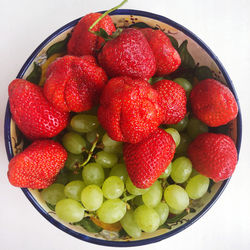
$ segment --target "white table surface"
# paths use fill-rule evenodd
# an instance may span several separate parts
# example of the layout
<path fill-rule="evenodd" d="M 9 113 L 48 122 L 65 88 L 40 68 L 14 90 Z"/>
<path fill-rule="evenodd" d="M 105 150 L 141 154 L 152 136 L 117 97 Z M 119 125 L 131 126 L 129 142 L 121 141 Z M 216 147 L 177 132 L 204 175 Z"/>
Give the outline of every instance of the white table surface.
<path fill-rule="evenodd" d="M 250 74 L 250 20 L 249 16 L 250 10 L 250 0 L 212 0 L 208 1 L 190 0 L 168 1 L 130 0 L 123 8 L 143 10 L 163 15 L 187 27 L 202 39 L 213 51 L 221 61 L 232 79 L 239 98 L 243 117 L 243 137 L 240 158 L 235 172 L 225 191 L 212 208 L 198 221 L 182 232 L 161 242 L 137 248 L 138 249 L 193 249 L 209 250 L 214 249 L 232 250 L 237 249 L 241 250 L 250 249 L 250 168 L 249 164 L 250 148 Z M 21 190 L 10 185 L 6 175 L 8 163 L 4 145 L 3 126 L 4 116 L 7 99 L 7 88 L 10 81 L 14 79 L 24 62 L 37 46 L 48 36 L 58 28 L 72 20 L 91 12 L 108 9 L 118 4 L 121 0 L 90 0 L 45 0 L 41 1 L 23 0 L 0 0 L 0 23 L 1 27 L 0 48 L 0 63 L 1 67 L 0 80 L 1 87 L 0 98 L 1 139 L 0 150 L 0 190 L 1 194 L 0 211 L 0 249 L 5 250 L 22 249 L 27 250 L 54 249 L 67 250 L 90 249 L 95 250 L 105 248 L 81 241 L 59 230 L 42 217 L 25 197 Z"/>

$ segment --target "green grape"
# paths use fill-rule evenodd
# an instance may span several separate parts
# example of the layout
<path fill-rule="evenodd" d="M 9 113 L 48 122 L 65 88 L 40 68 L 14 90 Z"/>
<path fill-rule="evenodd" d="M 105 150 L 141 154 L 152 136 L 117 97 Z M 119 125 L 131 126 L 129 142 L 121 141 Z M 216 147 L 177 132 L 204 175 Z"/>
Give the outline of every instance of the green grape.
<path fill-rule="evenodd" d="M 188 116 L 186 115 L 181 121 L 176 124 L 167 125 L 168 128 L 172 128 L 176 129 L 179 133 L 184 131 L 186 129 L 188 122 Z"/>
<path fill-rule="evenodd" d="M 127 191 L 131 194 L 136 195 L 140 195 L 146 193 L 148 191 L 148 187 L 147 189 L 142 189 L 138 188 L 134 185 L 129 177 L 128 177 L 125 184 L 126 186 Z"/>
<path fill-rule="evenodd" d="M 173 81 L 177 83 L 182 86 L 185 90 L 186 92 L 186 96 L 189 97 L 189 95 L 192 89 L 192 85 L 187 79 L 183 78 L 175 78 Z"/>
<path fill-rule="evenodd" d="M 194 117 L 192 117 L 189 121 L 187 127 L 187 132 L 191 139 L 195 139 L 197 136 L 203 133 L 209 132 L 208 131 L 208 126 L 202 122 L 198 119 Z"/>
<path fill-rule="evenodd" d="M 124 184 L 122 180 L 117 176 L 109 176 L 104 182 L 102 188 L 103 194 L 105 198 L 109 199 L 113 199 L 118 198 L 123 194 L 124 188 Z"/>
<path fill-rule="evenodd" d="M 108 153 L 112 153 L 116 154 L 120 156 L 123 154 L 123 145 L 121 144 L 117 144 L 119 145 L 109 146 L 104 146 L 103 151 L 107 152 Z"/>
<path fill-rule="evenodd" d="M 199 174 L 195 176 L 191 178 L 190 178 L 186 186 L 186 191 L 191 199 L 198 199 L 202 197 L 207 191 L 209 186 L 209 178 L 206 177 L 202 175 Z"/>
<path fill-rule="evenodd" d="M 73 116 L 70 122 L 70 125 L 73 130 L 79 133 L 87 133 L 96 130 L 99 125 L 99 123 L 97 117 L 93 115 L 83 114 L 78 114 L 74 116 Z"/>
<path fill-rule="evenodd" d="M 103 136 L 102 141 L 104 146 L 109 146 L 107 147 L 112 146 L 117 146 L 122 144 L 122 142 L 117 141 L 113 140 L 109 137 L 107 133 L 106 132 Z"/>
<path fill-rule="evenodd" d="M 63 199 L 65 198 L 64 191 L 64 186 L 63 184 L 55 183 L 42 190 L 41 195 L 44 200 L 48 203 L 52 205 L 55 205 L 58 201 Z"/>
<path fill-rule="evenodd" d="M 170 176 L 172 169 L 172 162 L 171 162 L 166 169 L 161 175 L 159 178 L 165 179 L 166 178 L 169 176 Z"/>
<path fill-rule="evenodd" d="M 105 179 L 109 177 L 111 169 L 112 168 L 103 168 L 105 177 Z"/>
<path fill-rule="evenodd" d="M 102 138 L 105 133 L 105 131 L 100 125 L 97 129 L 90 132 L 86 133 L 86 138 L 89 143 L 93 143 L 96 139 L 98 133 L 99 136 L 98 141 L 101 141 Z"/>
<path fill-rule="evenodd" d="M 115 165 L 118 161 L 118 156 L 116 154 L 110 153 L 104 151 L 100 151 L 96 154 L 95 161 L 101 165 L 102 165 L 103 168 L 110 168 Z"/>
<path fill-rule="evenodd" d="M 189 177 L 192 171 L 192 164 L 188 157 L 183 156 L 177 158 L 173 161 L 171 175 L 170 175 L 172 179 L 173 179 L 175 183 L 184 183 Z"/>
<path fill-rule="evenodd" d="M 66 169 L 62 169 L 56 177 L 55 183 L 63 184 L 63 185 L 67 184 L 69 180 L 67 171 L 64 170 Z"/>
<path fill-rule="evenodd" d="M 169 206 L 169 211 L 172 215 L 173 214 L 177 215 L 182 213 L 184 211 L 182 210 L 173 209 L 173 208 Z"/>
<path fill-rule="evenodd" d="M 151 187 L 150 187 L 146 193 L 142 194 L 142 199 L 145 205 L 152 208 L 156 207 L 161 200 L 162 198 L 162 194 L 163 192 L 161 184 L 157 179 Z"/>
<path fill-rule="evenodd" d="M 95 211 L 100 208 L 103 202 L 103 193 L 100 187 L 96 185 L 88 185 L 82 190 L 81 195 L 81 201 L 85 208 L 89 211 Z"/>
<path fill-rule="evenodd" d="M 64 193 L 67 198 L 69 198 L 79 201 L 81 200 L 81 192 L 82 190 L 85 186 L 84 182 L 79 180 L 75 180 L 70 182 L 64 187 Z"/>
<path fill-rule="evenodd" d="M 66 198 L 68 199 L 59 200 L 61 201 L 57 202 L 55 209 L 55 211 L 58 217 L 66 222 L 72 223 L 77 222 L 82 220 L 84 216 L 84 209 L 80 202 L 77 201 L 72 199 Z"/>
<path fill-rule="evenodd" d="M 181 139 L 178 130 L 177 130 L 173 128 L 168 128 L 164 130 L 171 135 L 175 142 L 176 146 L 177 148 L 179 144 Z"/>
<path fill-rule="evenodd" d="M 68 179 L 69 181 L 80 180 L 82 181 L 83 180 L 82 177 L 82 170 L 80 169 L 76 169 L 78 170 L 70 171 L 68 174 Z"/>
<path fill-rule="evenodd" d="M 142 195 L 139 195 L 135 197 L 135 199 L 134 197 L 132 201 L 133 203 L 136 207 L 144 204 L 144 203 L 142 199 Z"/>
<path fill-rule="evenodd" d="M 159 76 L 154 76 L 156 77 L 152 77 L 147 81 L 152 85 L 157 82 L 166 78 Z"/>
<path fill-rule="evenodd" d="M 187 193 L 181 186 L 174 184 L 167 186 L 167 187 L 164 192 L 164 198 L 170 209 L 170 207 L 174 209 L 179 211 L 183 211 L 189 204 L 189 198 Z"/>
<path fill-rule="evenodd" d="M 160 225 L 163 225 L 166 221 L 168 217 L 169 213 L 169 208 L 167 204 L 163 202 L 159 202 L 161 203 L 157 203 L 159 204 L 154 208 L 157 213 L 158 213 L 160 220 Z"/>
<path fill-rule="evenodd" d="M 105 177 L 103 168 L 102 167 L 102 166 L 97 163 L 90 163 L 85 166 L 84 167 L 82 172 L 82 176 L 83 180 L 86 185 L 95 184 L 99 186 L 101 186 L 103 183 Z"/>
<path fill-rule="evenodd" d="M 127 179 L 128 175 L 127 168 L 126 170 L 126 165 L 122 163 L 119 163 L 117 164 L 112 167 L 109 175 L 112 176 L 116 176 L 120 177 L 123 181 L 125 183 Z"/>
<path fill-rule="evenodd" d="M 80 135 L 74 132 L 67 132 L 62 138 L 62 143 L 64 147 L 65 147 L 67 151 L 71 152 L 73 154 L 81 154 L 84 150 L 86 147 L 86 142 L 84 138 Z"/>
<path fill-rule="evenodd" d="M 70 153 L 71 152 L 68 152 L 67 159 L 65 163 L 65 167 L 70 170 L 73 170 L 77 168 L 79 164 L 83 162 L 83 154 L 78 154 L 78 155 Z"/>
<path fill-rule="evenodd" d="M 120 220 L 121 225 L 128 235 L 134 238 L 137 238 L 141 236 L 141 230 L 138 226 L 135 221 L 134 215 L 134 211 L 131 209 L 127 211 L 124 217 Z"/>
<path fill-rule="evenodd" d="M 181 134 L 181 138 L 179 146 L 176 148 L 176 152 L 174 152 L 178 155 L 185 155 L 187 152 L 188 147 L 191 142 L 191 138 L 185 133 L 181 133 L 180 136 Z"/>
<path fill-rule="evenodd" d="M 98 210 L 97 209 L 97 214 L 100 220 L 105 223 L 114 223 L 119 221 L 122 219 L 126 212 L 126 203 L 119 199 L 112 199 L 108 200 L 105 200 L 104 202 Z"/>
<path fill-rule="evenodd" d="M 136 223 L 140 229 L 146 232 L 153 232 L 157 230 L 160 224 L 160 218 L 157 212 L 152 208 L 145 205 L 140 205 L 142 206 L 137 207 L 134 212 L 134 216 Z"/>

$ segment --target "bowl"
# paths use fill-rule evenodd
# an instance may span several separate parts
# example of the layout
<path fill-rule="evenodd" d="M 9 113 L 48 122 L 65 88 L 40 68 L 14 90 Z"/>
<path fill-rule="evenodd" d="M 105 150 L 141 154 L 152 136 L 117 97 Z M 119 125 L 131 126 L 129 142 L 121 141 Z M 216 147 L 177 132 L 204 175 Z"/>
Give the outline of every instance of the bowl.
<path fill-rule="evenodd" d="M 179 233 L 191 225 L 207 212 L 220 196 L 227 185 L 230 179 L 210 185 L 209 190 L 201 199 L 196 200 L 191 203 L 189 210 L 179 216 L 174 217 L 168 221 L 165 225 L 153 233 L 143 233 L 141 237 L 137 239 L 132 239 L 124 238 L 118 233 L 105 230 L 94 233 L 90 233 L 80 226 L 72 225 L 61 221 L 51 210 L 41 198 L 39 191 L 25 188 L 21 188 L 25 195 L 41 215 L 58 228 L 71 235 L 81 240 L 101 245 L 120 247 L 137 246 L 156 242 L 167 238 Z M 113 20 L 118 27 L 126 27 L 133 26 L 144 27 L 149 26 L 163 30 L 173 40 L 171 41 L 183 46 L 187 65 L 195 63 L 197 69 L 199 68 L 196 73 L 198 78 L 206 77 L 207 73 L 211 75 L 228 86 L 234 95 L 239 106 L 238 99 L 231 80 L 229 76 L 221 63 L 214 53 L 209 49 L 207 45 L 188 29 L 165 17 L 147 12 L 135 10 L 121 9 L 115 11 L 110 14 Z M 38 46 L 24 64 L 16 78 L 22 78 L 33 77 L 33 81 L 39 81 L 41 77 L 41 70 L 47 62 L 47 58 L 54 58 L 60 54 L 62 49 L 65 44 L 72 29 L 80 19 L 80 18 L 65 25 L 53 33 Z M 24 144 L 23 136 L 18 130 L 11 117 L 9 105 L 7 103 L 5 118 L 5 145 L 9 161 L 13 156 L 22 151 Z M 225 133 L 231 137 L 235 143 L 239 154 L 241 142 L 241 132 L 242 128 L 240 108 L 237 118 L 226 125 L 213 129 L 213 131 Z M 188 55 L 190 52 L 194 62 Z M 189 53 L 185 50 L 188 49 Z"/>

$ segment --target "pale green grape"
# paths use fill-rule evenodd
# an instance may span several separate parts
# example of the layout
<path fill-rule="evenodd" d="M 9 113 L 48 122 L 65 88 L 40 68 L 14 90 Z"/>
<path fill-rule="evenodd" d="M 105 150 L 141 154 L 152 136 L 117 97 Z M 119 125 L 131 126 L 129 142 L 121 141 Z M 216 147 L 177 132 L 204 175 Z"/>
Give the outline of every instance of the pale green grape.
<path fill-rule="evenodd" d="M 127 211 L 125 215 L 121 220 L 120 222 L 123 228 L 127 233 L 130 236 L 134 238 L 137 238 L 141 236 L 141 230 L 138 226 L 135 221 L 134 215 L 134 211 L 131 209 Z"/>
<path fill-rule="evenodd" d="M 124 184 L 122 180 L 117 176 L 109 176 L 104 182 L 102 188 L 103 193 L 104 197 L 108 199 L 112 199 L 119 198 L 122 194 L 124 190 Z"/>
<path fill-rule="evenodd" d="M 119 199 L 109 199 L 111 200 L 106 200 L 97 211 L 97 214 L 100 220 L 105 223 L 114 223 L 119 221 L 122 219 L 126 212 L 126 203 Z"/>
<path fill-rule="evenodd" d="M 191 199 L 198 199 L 202 197 L 207 191 L 209 186 L 209 178 L 206 177 L 202 175 L 199 174 L 195 176 L 191 178 L 190 178 L 186 186 L 186 190 L 188 194 Z"/>
<path fill-rule="evenodd" d="M 187 127 L 187 132 L 191 139 L 194 139 L 199 135 L 203 133 L 209 132 L 208 131 L 208 126 L 198 119 L 194 117 L 191 117 L 189 121 Z"/>
<path fill-rule="evenodd" d="M 161 203 L 157 203 L 159 204 L 154 208 L 157 213 L 158 213 L 160 220 L 160 225 L 164 224 L 168 217 L 169 213 L 169 209 L 168 205 L 164 202 L 159 202 Z"/>
<path fill-rule="evenodd" d="M 73 116 L 70 122 L 70 125 L 73 130 L 80 133 L 85 133 L 90 132 L 96 129 L 99 125 L 99 123 L 97 117 L 93 115 L 83 114 L 78 114 L 74 116 Z"/>
<path fill-rule="evenodd" d="M 122 163 L 119 163 L 115 165 L 111 168 L 110 175 L 111 176 L 117 176 L 121 178 L 125 183 L 128 176 L 128 173 L 126 167 L 126 165 Z"/>
<path fill-rule="evenodd" d="M 102 141 L 104 146 L 117 146 L 122 144 L 122 142 L 117 141 L 113 140 L 109 137 L 107 133 L 106 132 L 103 136 Z"/>
<path fill-rule="evenodd" d="M 144 203 L 142 199 L 142 195 L 139 195 L 135 197 L 134 196 L 133 200 L 132 200 L 134 205 L 137 206 L 143 205 Z"/>
<path fill-rule="evenodd" d="M 182 156 L 177 158 L 173 161 L 171 174 L 170 174 L 172 179 L 177 183 L 182 183 L 186 181 L 189 177 L 192 171 L 192 164 L 190 160 L 186 157 Z"/>
<path fill-rule="evenodd" d="M 100 187 L 96 185 L 88 185 L 82 190 L 81 195 L 81 201 L 85 208 L 89 211 L 95 211 L 100 208 L 103 202 L 103 193 Z"/>
<path fill-rule="evenodd" d="M 142 206 L 137 207 L 134 212 L 134 216 L 136 223 L 140 229 L 146 232 L 153 232 L 157 230 L 160 224 L 160 218 L 157 212 L 152 208 L 145 205 L 140 205 Z"/>
<path fill-rule="evenodd" d="M 142 189 L 138 188 L 134 185 L 129 177 L 128 177 L 125 184 L 126 186 L 127 191 L 131 194 L 135 195 L 139 195 L 143 194 L 147 192 L 148 188 L 146 189 Z"/>
<path fill-rule="evenodd" d="M 79 180 L 75 180 L 70 182 L 64 187 L 64 193 L 66 197 L 79 201 L 81 200 L 81 192 L 82 190 L 85 186 L 84 182 Z"/>
<path fill-rule="evenodd" d="M 113 153 L 119 155 L 119 156 L 123 154 L 123 145 L 121 144 L 117 144 L 119 145 L 109 146 L 104 146 L 103 151 L 107 152 L 108 153 Z"/>
<path fill-rule="evenodd" d="M 173 208 L 169 206 L 169 211 L 172 215 L 173 214 L 177 215 L 182 213 L 184 211 L 182 210 L 173 209 Z"/>
<path fill-rule="evenodd" d="M 67 132 L 62 138 L 62 143 L 66 150 L 73 154 L 81 154 L 86 148 L 86 142 L 84 138 L 80 135 L 74 132 Z"/>
<path fill-rule="evenodd" d="M 172 128 L 176 129 L 179 133 L 184 131 L 186 129 L 188 122 L 188 116 L 186 115 L 181 121 L 176 124 L 167 125 L 168 128 Z"/>
<path fill-rule="evenodd" d="M 181 134 L 181 138 L 179 146 L 176 149 L 176 154 L 181 155 L 185 155 L 187 152 L 188 147 L 192 140 L 191 139 L 186 133 L 181 133 L 180 136 Z"/>
<path fill-rule="evenodd" d="M 146 193 L 142 194 L 142 199 L 145 205 L 152 208 L 156 207 L 161 200 L 162 199 L 162 195 L 163 191 L 161 185 L 161 184 L 158 180 L 156 181 L 155 181 L 153 185 L 150 187 Z"/>
<path fill-rule="evenodd" d="M 69 152 L 68 151 L 67 159 L 65 163 L 65 167 L 70 170 L 75 170 L 75 167 L 76 169 L 78 165 L 83 162 L 83 154 L 80 154 L 76 155 Z"/>
<path fill-rule="evenodd" d="M 166 169 L 161 175 L 159 178 L 165 179 L 166 178 L 169 176 L 170 176 L 172 169 L 172 162 L 171 162 Z"/>
<path fill-rule="evenodd" d="M 101 165 L 102 165 L 102 167 L 106 168 L 110 168 L 116 164 L 117 164 L 118 160 L 118 156 L 116 154 L 110 153 L 104 151 L 100 151 L 96 154 L 95 161 Z"/>
<path fill-rule="evenodd" d="M 169 207 L 173 208 L 174 210 L 181 211 L 188 207 L 189 203 L 189 198 L 187 192 L 181 187 L 178 185 L 175 184 L 167 186 L 164 192 L 164 198 L 167 203 Z"/>
<path fill-rule="evenodd" d="M 75 200 L 71 199 L 67 198 L 69 199 L 64 199 L 57 202 L 55 209 L 55 211 L 58 217 L 66 222 L 72 223 L 77 222 L 82 220 L 84 216 L 84 209 L 80 202 L 79 202 Z"/>
<path fill-rule="evenodd" d="M 171 135 L 175 142 L 176 146 L 177 148 L 179 144 L 181 139 L 180 135 L 178 131 L 179 130 L 177 130 L 173 128 L 168 128 L 164 130 Z"/>
<path fill-rule="evenodd" d="M 63 199 L 65 198 L 64 191 L 64 186 L 63 184 L 55 183 L 42 190 L 41 195 L 44 200 L 48 203 L 52 205 L 55 205 L 58 201 Z"/>
<path fill-rule="evenodd" d="M 90 163 L 85 166 L 84 167 L 82 172 L 82 176 L 83 180 L 86 185 L 95 184 L 99 186 L 101 186 L 103 183 L 105 177 L 103 168 L 102 167 L 102 166 L 97 163 Z"/>
<path fill-rule="evenodd" d="M 192 85 L 187 79 L 183 78 L 175 78 L 173 81 L 177 83 L 182 86 L 185 90 L 186 92 L 186 96 L 189 97 L 189 95 L 192 89 Z"/>

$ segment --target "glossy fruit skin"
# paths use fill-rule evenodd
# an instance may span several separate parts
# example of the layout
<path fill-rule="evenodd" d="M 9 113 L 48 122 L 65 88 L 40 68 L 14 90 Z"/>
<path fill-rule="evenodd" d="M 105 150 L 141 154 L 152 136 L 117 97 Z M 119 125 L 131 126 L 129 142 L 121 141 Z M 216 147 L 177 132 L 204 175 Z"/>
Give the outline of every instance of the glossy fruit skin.
<path fill-rule="evenodd" d="M 98 66 L 94 57 L 89 55 L 80 57 L 66 55 L 66 56 L 59 58 L 50 65 L 47 71 L 46 76 L 46 80 L 44 86 L 44 94 L 47 99 L 59 110 L 66 112 L 72 111 L 75 112 L 80 112 L 88 110 L 98 103 L 99 98 L 102 90 L 107 80 L 107 76 L 103 69 Z"/>
<path fill-rule="evenodd" d="M 170 40 L 164 32 L 160 30 L 155 30 L 151 28 L 145 28 L 140 30 L 143 33 L 147 40 L 154 54 L 156 61 L 156 75 L 159 76 L 163 76 L 169 74 L 173 72 L 179 67 L 181 63 L 181 59 L 180 56 L 177 51 L 172 45 L 171 41 Z"/>
<path fill-rule="evenodd" d="M 155 58 L 153 52 L 148 43 L 145 37 L 140 30 L 132 28 L 124 29 L 120 35 L 112 40 L 108 41 L 104 46 L 101 51 L 98 55 L 98 61 L 101 66 L 105 70 L 109 77 L 123 76 L 127 76 L 147 80 L 155 74 L 156 67 Z"/>
<path fill-rule="evenodd" d="M 163 123 L 166 124 L 175 124 L 181 121 L 185 116 L 187 111 L 186 107 L 187 101 L 186 94 L 184 88 L 182 87 L 178 84 L 170 80 L 160 80 L 153 85 L 153 88 L 157 91 L 161 98 L 161 102 L 160 104 L 162 107 L 164 111 L 164 118 Z"/>
<path fill-rule="evenodd" d="M 10 112 L 11 110 L 12 117 L 18 127 L 27 138 L 31 140 L 54 137 L 66 127 L 69 119 L 69 114 L 65 112 L 61 112 L 51 105 L 44 96 L 42 88 L 32 83 L 22 79 L 14 79 L 10 84 L 8 88 L 9 94 Z"/>
<path fill-rule="evenodd" d="M 78 56 L 89 55 L 96 56 L 104 41 L 104 39 L 88 31 L 89 27 L 102 15 L 99 13 L 91 13 L 86 15 L 78 22 L 78 23 L 74 28 L 70 39 L 67 45 L 67 48 L 68 54 Z M 116 29 L 112 21 L 111 17 L 108 15 L 102 19 L 98 24 L 93 27 L 92 31 L 97 31 L 101 28 L 105 30 L 108 34 L 109 35 L 111 35 Z"/>
<path fill-rule="evenodd" d="M 197 170 L 199 173 L 212 179 L 216 182 L 224 180 L 230 177 L 233 173 L 235 169 L 237 162 L 237 151 L 234 143 L 232 139 L 228 136 L 223 134 L 207 133 L 203 133 L 196 138 L 188 147 L 188 154 L 191 161 L 195 170 Z"/>
<path fill-rule="evenodd" d="M 167 167 L 173 159 L 176 146 L 172 136 L 163 130 L 158 128 L 155 132 L 151 133 L 148 137 L 136 144 L 126 143 L 125 142 L 123 151 L 124 153 L 124 159 L 130 179 L 137 188 L 141 188 L 145 189 L 151 186 Z"/>
<path fill-rule="evenodd" d="M 161 124 L 163 117 L 163 112 L 159 104 L 159 95 L 150 85 L 147 81 L 137 79 L 133 79 L 129 77 L 117 77 L 111 79 L 105 87 L 102 93 L 100 101 L 100 106 L 98 110 L 98 116 L 99 122 L 113 140 L 134 143 L 136 143 L 145 138 L 156 129 Z"/>
<path fill-rule="evenodd" d="M 214 127 L 220 126 L 226 124 L 237 116 L 238 112 L 238 108 L 237 103 L 230 89 L 218 81 L 213 79 L 206 79 L 202 81 L 195 85 L 191 92 L 190 97 L 191 104 L 192 110 L 196 117 L 209 126 Z"/>
<path fill-rule="evenodd" d="M 55 181 L 55 177 L 63 167 L 67 157 L 67 152 L 59 143 L 52 140 L 37 140 L 30 145 L 22 152 L 12 158 L 9 164 L 8 171 L 8 177 L 11 184 L 18 187 L 27 188 L 40 189 L 45 188 L 49 186 Z"/>

